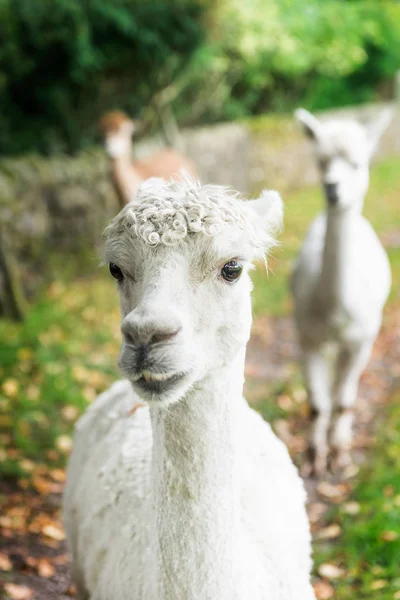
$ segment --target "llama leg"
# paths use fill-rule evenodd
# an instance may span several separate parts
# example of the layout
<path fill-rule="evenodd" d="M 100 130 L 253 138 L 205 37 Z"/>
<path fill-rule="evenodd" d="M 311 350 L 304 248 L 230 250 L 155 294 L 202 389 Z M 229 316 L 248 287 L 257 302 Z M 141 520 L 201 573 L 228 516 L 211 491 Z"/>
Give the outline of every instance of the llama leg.
<path fill-rule="evenodd" d="M 354 346 L 345 346 L 340 349 L 337 361 L 333 393 L 335 409 L 336 414 L 331 437 L 331 444 L 335 451 L 336 456 L 335 463 L 337 467 L 342 468 L 351 463 L 350 451 L 352 438 L 353 410 L 356 399 L 360 377 L 370 357 L 372 346 L 372 342 L 368 342 Z"/>
<path fill-rule="evenodd" d="M 72 580 L 75 586 L 76 592 L 76 600 L 89 600 L 89 595 L 84 585 L 80 569 L 77 564 L 73 560 L 72 565 Z"/>
<path fill-rule="evenodd" d="M 315 474 L 319 475 L 324 473 L 326 469 L 329 449 L 328 442 L 328 432 L 330 424 L 332 411 L 332 402 L 330 392 L 329 377 L 329 373 L 327 361 L 320 348 L 314 348 L 312 349 L 304 349 L 303 354 L 303 367 L 309 402 L 313 410 L 313 422 L 311 438 L 311 445 L 314 456 L 313 459 L 313 469 Z"/>

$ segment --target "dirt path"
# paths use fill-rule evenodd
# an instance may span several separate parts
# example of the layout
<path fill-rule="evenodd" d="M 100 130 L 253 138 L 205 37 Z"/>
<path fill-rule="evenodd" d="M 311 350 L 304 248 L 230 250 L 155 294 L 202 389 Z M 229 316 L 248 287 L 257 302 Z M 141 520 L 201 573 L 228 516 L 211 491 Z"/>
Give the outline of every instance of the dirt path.
<path fill-rule="evenodd" d="M 68 600 L 74 595 L 70 583 L 69 563 L 60 520 L 60 505 L 64 474 L 61 470 L 57 470 L 42 475 L 38 474 L 34 480 L 34 489 L 26 489 L 26 483 L 0 486 L 0 583 L 8 589 L 9 594 L 0 591 L 0 599 L 12 597 L 22 600 Z M 248 348 L 246 372 L 247 376 L 246 391 L 248 399 L 255 404 L 267 396 L 268 392 L 280 381 L 283 391 L 276 396 L 277 404 L 287 415 L 274 421 L 275 430 L 288 446 L 296 463 L 300 466 L 304 463 L 304 456 L 307 446 L 305 433 L 308 421 L 308 411 L 304 392 L 299 385 L 293 397 L 284 390 L 294 381 L 298 381 L 297 352 L 292 324 L 290 318 L 259 319 L 255 322 L 252 338 Z M 373 442 L 373 431 L 385 416 L 381 405 L 389 398 L 391 389 L 399 380 L 400 374 L 398 360 L 400 353 L 400 310 L 387 312 L 381 334 L 376 344 L 369 367 L 362 379 L 356 414 L 356 427 L 354 449 L 356 465 L 364 461 Z M 331 504 L 344 501 L 350 495 L 358 466 L 347 472 L 342 480 L 329 476 L 318 482 L 309 478 L 305 480 L 309 496 L 309 514 L 314 536 L 319 536 L 329 530 L 324 515 Z M 14 584 L 21 587 L 14 588 L 9 584 Z"/>

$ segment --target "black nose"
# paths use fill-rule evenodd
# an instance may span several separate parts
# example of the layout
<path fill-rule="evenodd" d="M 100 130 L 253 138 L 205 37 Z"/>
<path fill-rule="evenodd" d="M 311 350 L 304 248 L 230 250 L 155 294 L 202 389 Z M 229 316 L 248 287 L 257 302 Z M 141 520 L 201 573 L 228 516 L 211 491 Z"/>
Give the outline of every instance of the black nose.
<path fill-rule="evenodd" d="M 335 183 L 325 183 L 324 186 L 326 197 L 330 205 L 335 205 L 338 201 L 337 184 Z"/>

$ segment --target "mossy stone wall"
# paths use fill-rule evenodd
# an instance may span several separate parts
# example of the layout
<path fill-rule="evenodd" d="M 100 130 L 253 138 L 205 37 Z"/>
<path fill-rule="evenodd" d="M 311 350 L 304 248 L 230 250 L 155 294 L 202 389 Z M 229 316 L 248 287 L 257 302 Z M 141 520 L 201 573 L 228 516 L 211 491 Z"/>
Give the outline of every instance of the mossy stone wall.
<path fill-rule="evenodd" d="M 93 270 L 99 263 L 97 249 L 101 244 L 101 234 L 106 222 L 118 211 L 118 204 L 110 179 L 108 161 L 102 149 L 98 148 L 73 158 L 65 157 L 48 159 L 32 156 L 0 161 L 0 221 L 6 226 L 4 244 L 17 259 L 28 295 L 33 295 L 44 280 L 60 277 L 66 277 Z M 232 124 L 225 124 L 183 131 L 183 142 L 187 153 L 197 164 L 201 181 L 229 185 L 246 194 L 255 194 L 263 187 L 278 189 L 283 195 L 287 190 L 318 182 L 318 175 L 313 163 L 311 147 L 291 117 L 266 116 Z M 400 152 L 400 112 L 398 111 L 383 138 L 377 158 Z M 382 104 L 322 113 L 322 119 L 333 115 L 355 117 L 366 121 L 382 109 Z M 135 146 L 136 156 L 146 156 L 162 144 L 159 139 L 144 140 Z"/>

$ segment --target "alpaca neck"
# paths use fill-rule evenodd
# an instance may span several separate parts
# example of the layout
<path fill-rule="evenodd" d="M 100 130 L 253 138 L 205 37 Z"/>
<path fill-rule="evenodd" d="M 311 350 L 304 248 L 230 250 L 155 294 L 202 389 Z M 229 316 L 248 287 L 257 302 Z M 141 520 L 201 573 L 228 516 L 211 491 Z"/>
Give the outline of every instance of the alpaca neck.
<path fill-rule="evenodd" d="M 155 498 L 156 529 L 155 534 L 159 567 L 160 597 L 164 600 L 174 600 L 180 598 L 187 600 L 211 599 L 230 600 L 240 597 L 240 586 L 237 580 L 240 570 L 238 549 L 240 545 L 240 506 L 238 474 L 238 448 L 237 431 L 240 426 L 240 413 L 243 406 L 242 392 L 244 365 L 244 349 L 236 357 L 229 366 L 214 372 L 205 378 L 182 400 L 166 409 L 152 406 L 150 410 L 153 430 L 153 479 Z"/>
<path fill-rule="evenodd" d="M 142 182 L 142 178 L 134 167 L 130 152 L 113 158 L 112 161 L 112 171 L 115 184 L 120 203 L 122 207 L 131 200 L 133 199 L 139 186 Z"/>
<path fill-rule="evenodd" d="M 328 209 L 326 229 L 323 252 L 323 260 L 320 279 L 318 285 L 317 296 L 317 300 L 324 308 L 328 308 L 332 310 L 340 309 L 343 305 L 346 290 L 348 289 L 349 281 L 352 277 L 351 268 L 352 245 L 354 242 L 354 227 L 360 217 L 359 210 L 352 208 L 338 212 Z"/>

